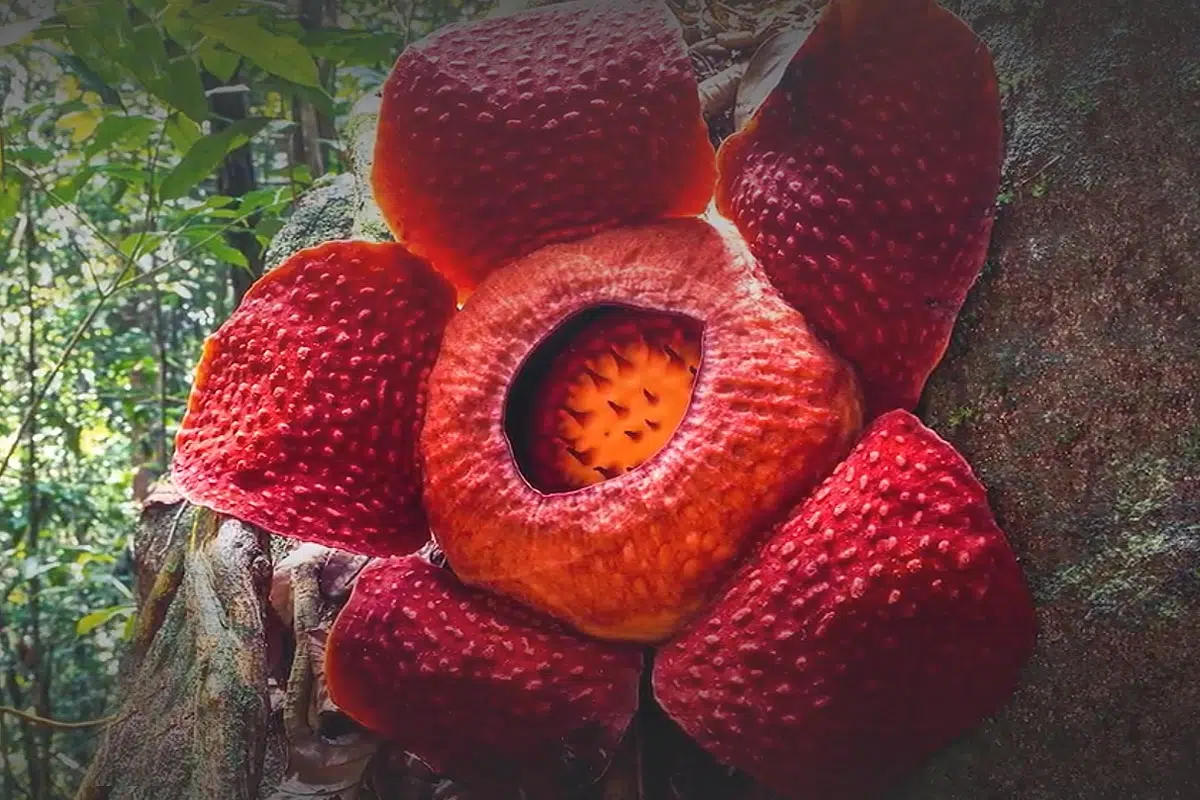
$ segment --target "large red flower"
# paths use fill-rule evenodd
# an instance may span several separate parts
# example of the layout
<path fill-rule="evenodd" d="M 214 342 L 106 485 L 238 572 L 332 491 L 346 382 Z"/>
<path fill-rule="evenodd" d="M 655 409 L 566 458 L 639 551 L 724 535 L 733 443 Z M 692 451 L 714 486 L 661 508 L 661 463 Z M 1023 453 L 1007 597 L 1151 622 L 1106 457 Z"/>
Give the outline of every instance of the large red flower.
<path fill-rule="evenodd" d="M 280 534 L 374 555 L 329 636 L 326 671 L 332 697 L 348 714 L 448 774 L 478 786 L 556 797 L 599 776 L 636 710 L 645 646 L 654 643 L 653 697 L 702 747 L 780 791 L 803 796 L 856 796 L 876 791 L 1005 702 L 1034 641 L 1033 607 L 1014 558 L 967 463 L 909 412 L 945 348 L 953 321 L 984 260 L 999 177 L 1001 130 L 995 76 L 987 50 L 963 23 L 930 0 L 834 0 L 760 111 L 713 156 L 680 30 L 663 5 L 580 2 L 445 30 L 405 50 L 386 83 L 378 130 L 372 188 L 398 243 L 330 242 L 300 252 L 258 282 L 207 345 L 178 443 L 173 476 L 188 499 Z M 433 534 L 450 567 L 414 554 Z"/>

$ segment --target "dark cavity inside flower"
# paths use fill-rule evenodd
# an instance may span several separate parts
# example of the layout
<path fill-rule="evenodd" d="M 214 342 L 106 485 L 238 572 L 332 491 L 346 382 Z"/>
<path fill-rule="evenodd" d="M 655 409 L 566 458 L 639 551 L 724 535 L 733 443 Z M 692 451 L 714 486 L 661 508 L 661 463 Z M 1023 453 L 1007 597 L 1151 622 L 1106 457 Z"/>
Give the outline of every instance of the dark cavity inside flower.
<path fill-rule="evenodd" d="M 522 474 L 537 488 L 546 492 L 570 491 L 632 471 L 659 452 L 676 430 L 690 406 L 693 385 L 702 362 L 702 322 L 685 316 L 612 305 L 589 308 L 569 319 L 537 347 L 513 383 L 505 409 L 506 429 Z"/>

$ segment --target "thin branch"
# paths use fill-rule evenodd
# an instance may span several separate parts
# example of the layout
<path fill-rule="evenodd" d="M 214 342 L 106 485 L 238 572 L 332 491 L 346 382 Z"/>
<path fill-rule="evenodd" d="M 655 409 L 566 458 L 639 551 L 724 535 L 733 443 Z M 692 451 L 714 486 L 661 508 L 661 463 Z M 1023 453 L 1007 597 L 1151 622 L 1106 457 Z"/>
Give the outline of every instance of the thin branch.
<path fill-rule="evenodd" d="M 231 219 L 227 225 L 211 233 L 169 260 L 135 276 L 130 277 L 115 288 L 114 293 L 121 291 L 158 275 L 185 259 L 192 254 L 201 249 L 211 241 L 224 235 L 227 231 L 232 230 L 255 214 L 276 206 L 288 205 L 283 200 L 268 206 L 257 208 Z"/>
<path fill-rule="evenodd" d="M 0 705 L 0 714 L 8 714 L 33 724 L 60 730 L 67 730 L 84 729 L 108 725 L 120 719 L 121 715 L 116 714 L 94 719 L 73 722 L 52 719 L 40 716 L 31 712 L 24 711 L 11 706 Z"/>
<path fill-rule="evenodd" d="M 85 273 L 90 280 L 97 291 L 103 291 L 103 286 L 100 276 L 91 265 L 91 260 L 79 242 L 75 231 L 70 230 L 67 236 L 68 241 L 73 250 L 78 254 L 81 262 L 81 271 Z"/>
<path fill-rule="evenodd" d="M 153 190 L 148 198 L 142 228 L 134 247 L 126 254 L 102 231 L 71 203 L 63 202 L 37 173 L 16 164 L 12 165 L 36 183 L 47 196 L 60 202 L 110 250 L 124 258 L 121 268 L 109 283 L 99 289 L 99 298 L 69 337 L 48 375 L 42 382 L 22 418 L 11 445 L 0 462 L 0 478 L 4 474 L 38 408 L 69 358 L 100 312 L 112 297 L 128 288 L 162 273 L 212 241 L 238 226 L 263 207 L 240 215 L 218 230 L 172 258 L 149 270 L 133 277 L 127 277 L 145 240 L 156 205 Z M 165 124 L 160 130 L 149 164 L 149 185 L 153 185 L 159 155 L 166 128 Z"/>
<path fill-rule="evenodd" d="M 54 191 L 36 171 L 30 170 L 19 164 L 11 165 L 26 177 L 36 182 L 42 193 L 63 207 L 68 209 L 76 219 L 112 251 L 120 256 L 125 257 L 116 244 L 86 216 L 80 211 L 75 203 L 66 201 Z"/>
<path fill-rule="evenodd" d="M 109 299 L 113 296 L 135 261 L 134 255 L 139 251 L 145 239 L 156 206 L 153 185 L 166 126 L 164 121 L 150 156 L 148 172 L 150 190 L 148 195 L 142 228 L 135 245 L 125 259 L 119 272 L 100 294 L 99 298 L 85 318 L 75 330 L 48 375 L 33 395 L 30 406 L 23 415 L 12 444 L 0 462 L 0 477 L 3 476 L 25 433 L 33 422 L 39 406 L 76 346 Z M 118 254 L 125 255 L 103 233 L 99 231 L 80 213 L 76 212 L 76 216 L 95 232 L 98 238 Z M 44 190 L 48 189 L 39 176 L 17 165 L 20 171 L 37 182 Z"/>
<path fill-rule="evenodd" d="M 114 280 L 101 291 L 99 298 L 69 337 L 51 371 L 40 387 L 35 399 L 34 409 L 42 402 L 51 385 L 82 338 L 103 308 L 111 298 L 129 288 L 166 271 L 226 232 L 238 226 L 255 213 L 265 210 L 260 208 L 231 219 L 229 223 L 162 264 L 135 276 L 126 278 L 132 260 L 128 258 L 125 266 Z M 20 442 L 20 437 L 31 422 L 32 411 L 28 409 L 18 429 L 16 438 L 0 463 L 0 477 L 4 473 Z M 136 247 L 130 253 L 138 252 Z"/>

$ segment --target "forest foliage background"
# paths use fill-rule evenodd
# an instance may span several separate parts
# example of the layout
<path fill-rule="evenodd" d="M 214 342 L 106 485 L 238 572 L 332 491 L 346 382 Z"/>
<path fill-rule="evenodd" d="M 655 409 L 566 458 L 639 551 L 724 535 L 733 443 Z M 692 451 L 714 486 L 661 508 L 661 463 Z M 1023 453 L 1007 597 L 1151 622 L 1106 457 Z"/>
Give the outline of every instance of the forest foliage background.
<path fill-rule="evenodd" d="M 261 270 L 263 249 L 301 192 L 345 167 L 337 131 L 355 100 L 380 84 L 401 48 L 442 24 L 488 11 L 488 0 L 80 0 L 59 3 L 19 0 L 0 7 L 0 562 L 0 798 L 70 798 L 98 735 L 98 725 L 62 726 L 44 722 L 100 720 L 110 705 L 122 643 L 133 626 L 132 568 L 126 544 L 139 504 L 165 470 L 203 338 L 225 318 Z"/>

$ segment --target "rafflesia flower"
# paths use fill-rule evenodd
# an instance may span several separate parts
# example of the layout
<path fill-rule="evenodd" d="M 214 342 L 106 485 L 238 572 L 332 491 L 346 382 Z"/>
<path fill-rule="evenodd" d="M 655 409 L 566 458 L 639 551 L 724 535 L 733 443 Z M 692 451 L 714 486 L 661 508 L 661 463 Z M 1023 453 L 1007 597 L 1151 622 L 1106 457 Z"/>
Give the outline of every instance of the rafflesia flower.
<path fill-rule="evenodd" d="M 716 758 L 789 795 L 830 798 L 876 792 L 1006 702 L 1034 640 L 1032 600 L 979 482 L 957 452 L 909 413 L 946 345 L 953 321 L 984 260 L 998 185 L 1002 135 L 995 76 L 987 49 L 962 22 L 929 0 L 834 0 L 754 119 L 713 153 L 678 24 L 658 3 L 574 3 L 445 30 L 404 51 L 383 89 L 372 189 L 397 242 L 333 241 L 299 252 L 258 282 L 206 347 L 178 444 L 173 476 L 188 499 L 279 534 L 374 556 L 329 634 L 324 669 L 332 699 L 349 715 L 449 775 L 497 796 L 514 787 L 556 799 L 600 774 L 642 700 L 653 701 Z M 433 536 L 449 567 L 417 553 Z"/>

